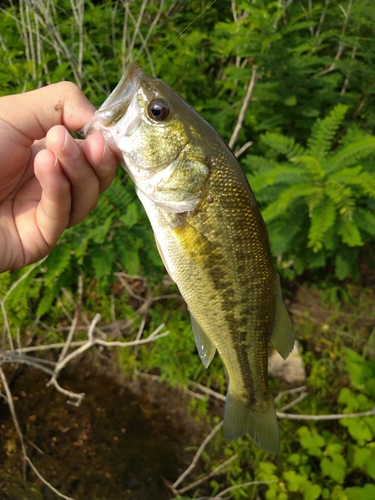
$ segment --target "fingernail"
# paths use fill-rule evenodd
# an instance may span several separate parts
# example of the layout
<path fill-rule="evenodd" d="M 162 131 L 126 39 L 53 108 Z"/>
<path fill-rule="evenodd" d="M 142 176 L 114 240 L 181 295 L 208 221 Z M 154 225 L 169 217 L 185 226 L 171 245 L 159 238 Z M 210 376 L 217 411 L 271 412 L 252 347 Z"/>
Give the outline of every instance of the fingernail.
<path fill-rule="evenodd" d="M 65 139 L 62 151 L 64 155 L 65 156 L 70 158 L 73 159 L 79 156 L 81 152 L 80 148 L 68 131 L 66 129 L 65 134 Z"/>

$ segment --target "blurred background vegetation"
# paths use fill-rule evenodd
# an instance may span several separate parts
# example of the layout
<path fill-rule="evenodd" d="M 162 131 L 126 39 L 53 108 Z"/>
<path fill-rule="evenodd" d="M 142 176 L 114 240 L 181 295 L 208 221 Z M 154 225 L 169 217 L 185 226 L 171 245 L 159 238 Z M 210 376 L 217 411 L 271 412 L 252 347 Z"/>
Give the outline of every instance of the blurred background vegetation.
<path fill-rule="evenodd" d="M 128 61 L 138 61 L 145 71 L 166 81 L 210 122 L 229 143 L 253 74 L 257 72 L 255 86 L 234 148 L 253 188 L 268 226 L 272 252 L 290 302 L 296 301 L 307 285 L 326 306 L 319 321 L 312 323 L 309 305 L 301 306 L 302 316 L 296 319 L 296 335 L 302 345 L 310 395 L 293 409 L 303 415 L 366 411 L 375 406 L 374 323 L 375 239 L 375 5 L 373 0 L 301 0 L 258 1 L 150 0 L 136 1 L 23 0 L 3 2 L 0 11 L 0 95 L 29 91 L 64 79 L 74 81 L 97 107 L 116 85 Z M 65 337 L 58 329 L 44 331 L 42 325 L 62 325 L 70 315 L 67 295 L 76 293 L 78 275 L 83 277 L 82 311 L 90 318 L 100 311 L 103 323 L 127 318 L 126 336 L 136 333 L 144 316 L 149 332 L 165 321 L 171 335 L 137 352 L 122 350 L 116 359 L 128 375 L 148 371 L 185 388 L 193 381 L 224 392 L 225 380 L 219 359 L 205 372 L 196 354 L 187 316 L 179 298 L 157 301 L 142 317 L 137 299 L 178 292 L 164 277 L 165 272 L 154 244 L 151 228 L 126 174 L 119 169 L 118 175 L 93 212 L 81 225 L 67 230 L 47 260 L 39 267 L 0 275 L 0 298 L 26 272 L 30 272 L 6 299 L 8 327 L 37 343 L 62 341 Z M 256 480 L 275 480 L 268 486 L 232 489 L 228 498 L 313 499 L 375 499 L 375 417 L 301 424 L 290 420 L 282 421 L 282 450 L 276 459 L 255 448 L 246 438 L 229 445 L 218 436 L 214 447 L 204 460 L 207 470 L 236 453 L 239 458 L 222 475 L 191 495 L 214 495 L 225 487 Z M 206 413 L 210 403 L 206 399 L 196 402 L 196 411 Z M 274 391 L 286 388 L 273 381 Z"/>

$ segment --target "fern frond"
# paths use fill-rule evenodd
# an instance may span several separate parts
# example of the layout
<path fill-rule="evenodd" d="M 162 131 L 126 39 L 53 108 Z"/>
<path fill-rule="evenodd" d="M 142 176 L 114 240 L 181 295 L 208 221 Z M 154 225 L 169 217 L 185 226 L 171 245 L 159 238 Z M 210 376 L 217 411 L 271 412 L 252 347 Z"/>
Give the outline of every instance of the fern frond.
<path fill-rule="evenodd" d="M 339 104 L 333 108 L 329 115 L 322 120 L 318 120 L 313 127 L 312 134 L 308 141 L 308 154 L 314 157 L 321 162 L 330 150 L 332 146 L 332 142 L 338 129 L 342 123 L 348 108 L 349 107 Z"/>
<path fill-rule="evenodd" d="M 134 188 L 129 189 L 128 182 L 123 183 L 116 177 L 107 189 L 106 194 L 111 203 L 119 209 L 122 214 L 126 213 L 127 208 L 129 204 L 133 201 L 136 195 L 135 194 Z"/>
<path fill-rule="evenodd" d="M 330 179 L 340 184 L 347 185 L 360 186 L 365 194 L 375 198 L 375 178 L 367 172 L 362 172 L 362 166 L 357 166 L 355 167 L 343 169 L 331 175 Z"/>
<path fill-rule="evenodd" d="M 360 160 L 365 158 L 375 152 L 375 137 L 369 137 L 357 141 L 346 146 L 340 150 L 334 155 L 330 157 L 327 161 L 326 169 L 327 173 L 333 173 L 342 168 L 356 163 Z"/>
<path fill-rule="evenodd" d="M 289 188 L 285 189 L 279 197 L 278 202 L 280 209 L 284 209 L 288 207 L 296 199 L 302 197 L 306 198 L 312 196 L 320 196 L 322 191 L 322 187 L 317 185 L 306 182 L 293 185 Z"/>
<path fill-rule="evenodd" d="M 301 145 L 295 142 L 294 138 L 281 135 L 274 133 L 268 132 L 260 136 L 261 141 L 266 145 L 280 153 L 284 155 L 289 159 L 295 156 L 303 154 L 305 150 Z"/>
<path fill-rule="evenodd" d="M 274 160 L 263 156 L 253 155 L 248 155 L 241 161 L 241 165 L 243 165 L 249 173 L 249 175 L 253 176 L 257 176 L 257 172 L 268 171 L 276 167 L 279 163 Z"/>
<path fill-rule="evenodd" d="M 356 208 L 353 214 L 353 219 L 361 230 L 372 236 L 375 236 L 375 213 L 369 210 L 360 207 L 356 207 Z"/>
<path fill-rule="evenodd" d="M 347 217 L 351 218 L 352 216 L 353 208 L 356 204 L 351 188 L 348 186 L 343 186 L 332 179 L 329 179 L 326 184 L 324 189 L 326 194 L 335 204 L 339 210 L 341 214 L 346 214 Z"/>
<path fill-rule="evenodd" d="M 308 247 L 313 249 L 314 252 L 317 252 L 323 248 L 324 244 L 324 237 L 326 232 L 333 226 L 336 216 L 336 210 L 335 205 L 330 198 L 326 197 L 318 204 L 317 204 L 312 213 L 310 229 L 308 235 Z"/>
<path fill-rule="evenodd" d="M 2 299 L 8 290 L 11 280 L 11 275 L 10 271 L 6 271 L 8 272 L 1 273 L 0 276 L 0 298 Z"/>
<path fill-rule="evenodd" d="M 66 245 L 57 245 L 53 250 L 45 262 L 47 269 L 45 276 L 45 285 L 47 288 L 52 287 L 54 282 L 58 277 L 64 273 L 70 264 L 72 254 L 70 246 Z"/>
<path fill-rule="evenodd" d="M 302 164 L 314 180 L 319 180 L 323 178 L 325 174 L 324 170 L 321 164 L 318 159 L 312 156 L 306 155 L 301 156 L 296 156 L 290 159 L 291 162 L 298 163 Z"/>
<path fill-rule="evenodd" d="M 341 236 L 342 242 L 346 244 L 350 247 L 358 246 L 362 246 L 363 242 L 357 224 L 352 220 L 351 220 L 345 215 L 341 215 L 339 219 L 338 232 Z"/>
<path fill-rule="evenodd" d="M 258 192 L 266 188 L 275 184 L 283 184 L 290 185 L 299 182 L 309 181 L 305 174 L 296 167 L 286 164 L 275 167 L 271 170 L 259 174 L 255 176 L 251 179 L 251 185 L 254 191 Z"/>
<path fill-rule="evenodd" d="M 340 252 L 336 257 L 335 260 L 335 275 L 339 280 L 343 280 L 347 278 L 349 275 L 351 268 L 350 262 L 346 259 L 344 257 Z"/>
<path fill-rule="evenodd" d="M 285 213 L 285 208 L 283 209 L 282 210 L 279 206 L 279 200 L 276 200 L 268 205 L 262 212 L 262 215 L 265 222 L 268 223 Z"/>

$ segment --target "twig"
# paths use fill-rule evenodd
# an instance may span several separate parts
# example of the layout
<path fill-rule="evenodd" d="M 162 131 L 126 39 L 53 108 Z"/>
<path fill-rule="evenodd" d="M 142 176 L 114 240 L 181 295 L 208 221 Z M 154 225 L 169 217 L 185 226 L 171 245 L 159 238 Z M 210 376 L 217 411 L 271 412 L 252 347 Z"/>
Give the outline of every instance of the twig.
<path fill-rule="evenodd" d="M 0 366 L 0 376 L 5 393 L 7 401 L 14 425 L 20 441 L 22 452 L 25 458 L 27 456 L 26 449 L 24 442 L 23 435 L 21 431 L 16 413 L 11 392 L 4 372 Z"/>
<path fill-rule="evenodd" d="M 40 480 L 50 489 L 58 496 L 66 500 L 75 500 L 74 498 L 70 497 L 67 496 L 61 493 L 57 490 L 41 475 L 28 456 L 23 457 L 25 460 L 29 465 Z"/>
<path fill-rule="evenodd" d="M 131 297 L 132 297 L 142 302 L 146 302 L 147 299 L 136 294 L 135 294 L 130 286 L 124 279 L 121 273 L 114 273 Z"/>
<path fill-rule="evenodd" d="M 176 491 L 180 495 L 184 494 L 187 491 L 196 487 L 202 483 L 208 480 L 214 476 L 218 474 L 224 469 L 232 462 L 236 460 L 238 456 L 239 455 L 235 454 L 220 465 L 215 469 L 205 476 L 197 480 L 185 487 Z"/>
<path fill-rule="evenodd" d="M 344 43 L 340 41 L 337 52 L 333 61 L 329 67 L 312 76 L 314 79 L 319 77 L 323 75 L 336 69 L 336 63 L 340 58 L 345 47 Z M 340 7 L 344 15 L 344 21 L 341 32 L 342 38 L 345 34 L 348 22 L 353 0 L 349 0 L 348 5 L 346 13 L 340 4 Z M 319 36 L 318 35 L 319 26 L 317 32 L 315 36 Z M 321 16 L 325 15 L 325 10 Z M 327 6 L 327 1 L 326 4 Z"/>
<path fill-rule="evenodd" d="M 200 390 L 206 394 L 222 401 L 226 401 L 226 397 L 220 393 L 204 386 L 198 383 L 197 383 L 190 381 L 189 384 L 195 387 Z"/>
<path fill-rule="evenodd" d="M 29 267 L 27 271 L 16 281 L 13 283 L 7 292 L 4 296 L 2 300 L 3 304 L 5 303 L 9 296 L 18 285 L 31 273 L 34 269 L 40 265 L 46 260 L 48 256 L 45 257 Z"/>
<path fill-rule="evenodd" d="M 237 139 L 242 126 L 246 111 L 248 107 L 255 85 L 256 81 L 257 71 L 257 67 L 252 65 L 252 74 L 244 100 L 238 118 L 235 128 L 231 137 L 228 144 L 231 149 L 235 143 Z"/>
<path fill-rule="evenodd" d="M 5 392 L 8 404 L 14 425 L 20 441 L 24 462 L 28 464 L 41 481 L 57 495 L 62 498 L 66 500 L 74 500 L 73 498 L 65 496 L 59 492 L 47 481 L 43 478 L 37 469 L 29 458 L 27 454 L 23 436 L 18 420 L 13 401 L 12 395 L 5 375 L 1 367 L 0 368 L 0 376 Z"/>
<path fill-rule="evenodd" d="M 83 291 L 83 278 L 81 274 L 78 279 L 78 304 L 76 308 L 71 326 L 65 343 L 58 360 L 58 363 L 63 360 L 69 348 L 72 341 L 73 336 L 75 332 L 79 317 L 81 308 Z"/>
<path fill-rule="evenodd" d="M 355 418 L 371 416 L 375 416 L 375 406 L 374 408 L 366 412 L 353 413 L 343 414 L 338 414 L 316 415 L 304 415 L 290 414 L 277 411 L 276 413 L 279 418 L 285 418 L 295 420 L 323 421 L 326 420 L 336 420 L 348 418 Z"/>
<path fill-rule="evenodd" d="M 320 34 L 321 29 L 324 21 L 330 0 L 326 0 L 325 3 L 322 14 L 321 15 L 317 29 L 315 33 L 315 37 L 317 38 Z"/>
<path fill-rule="evenodd" d="M 237 158 L 249 148 L 253 143 L 252 141 L 249 141 L 244 144 L 244 145 L 237 149 L 236 150 L 234 154 L 235 154 L 236 158 Z"/>
<path fill-rule="evenodd" d="M 351 70 L 350 68 L 352 65 L 355 58 L 356 50 L 357 52 L 357 47 L 355 46 L 353 46 L 351 55 L 351 59 L 348 72 L 347 73 L 342 89 L 341 88 L 340 94 L 341 96 L 345 94 L 347 87 L 348 86 L 351 74 Z"/>
<path fill-rule="evenodd" d="M 308 396 L 308 392 L 302 392 L 300 395 L 291 402 L 290 403 L 285 405 L 278 410 L 280 412 L 282 412 L 291 408 L 297 405 L 297 404 Z"/>
<path fill-rule="evenodd" d="M 275 404 L 283 397 L 290 394 L 294 394 L 300 392 L 306 391 L 307 387 L 306 385 L 302 386 L 284 391 L 280 393 L 276 396 L 274 400 Z"/>
<path fill-rule="evenodd" d="M 215 496 L 215 498 L 223 498 L 224 495 L 229 492 L 235 489 L 242 488 L 240 487 L 245 487 L 255 485 L 264 485 L 271 484 L 276 482 L 276 480 L 269 480 L 267 481 L 253 481 L 232 486 L 228 488 L 227 488 Z"/>
<path fill-rule="evenodd" d="M 172 488 L 176 488 L 195 467 L 198 461 L 206 446 L 209 442 L 215 435 L 222 426 L 223 425 L 223 421 L 221 421 L 211 432 L 205 439 L 202 443 L 192 461 L 188 468 L 184 471 L 182 475 L 173 483 Z"/>

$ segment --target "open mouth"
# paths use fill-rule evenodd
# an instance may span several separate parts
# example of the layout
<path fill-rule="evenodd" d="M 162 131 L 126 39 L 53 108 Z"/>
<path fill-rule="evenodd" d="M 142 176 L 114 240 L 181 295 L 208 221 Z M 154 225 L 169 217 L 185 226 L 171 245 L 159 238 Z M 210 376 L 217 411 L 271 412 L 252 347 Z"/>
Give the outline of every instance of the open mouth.
<path fill-rule="evenodd" d="M 138 64 L 132 62 L 126 69 L 120 81 L 116 87 L 96 112 L 92 120 L 85 125 L 79 132 L 84 138 L 103 127 L 111 127 L 117 123 L 126 113 L 132 101 L 133 96 L 137 91 L 140 85 L 140 78 L 142 71 Z M 94 125 L 98 122 L 100 123 L 100 128 Z"/>

